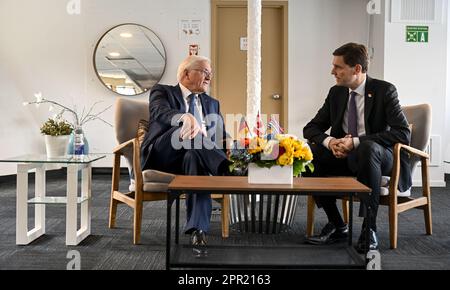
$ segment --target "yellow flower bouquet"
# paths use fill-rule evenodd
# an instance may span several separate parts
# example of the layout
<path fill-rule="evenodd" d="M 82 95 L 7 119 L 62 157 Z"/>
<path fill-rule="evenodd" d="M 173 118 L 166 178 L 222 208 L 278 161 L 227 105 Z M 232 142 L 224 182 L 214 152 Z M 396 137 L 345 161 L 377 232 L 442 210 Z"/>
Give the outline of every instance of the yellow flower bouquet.
<path fill-rule="evenodd" d="M 241 148 L 235 148 L 231 152 L 230 158 L 233 162 L 231 170 L 235 170 L 237 166 L 242 171 L 246 171 L 246 168 L 241 168 L 251 163 L 255 163 L 258 167 L 269 168 L 276 165 L 281 166 L 293 166 L 293 175 L 297 176 L 306 171 L 307 166 L 311 172 L 315 169 L 312 162 L 313 156 L 308 144 L 297 138 L 296 136 L 288 134 L 276 134 L 273 139 L 268 139 L 260 137 L 255 137 L 245 140 L 239 144 Z"/>

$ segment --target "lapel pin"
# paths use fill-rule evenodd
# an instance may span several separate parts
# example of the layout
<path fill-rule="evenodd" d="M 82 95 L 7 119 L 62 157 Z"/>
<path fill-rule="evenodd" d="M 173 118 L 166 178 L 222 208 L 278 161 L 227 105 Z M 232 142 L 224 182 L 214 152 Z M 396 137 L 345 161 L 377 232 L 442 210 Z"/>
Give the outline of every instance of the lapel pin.
<path fill-rule="evenodd" d="M 372 98 L 372 94 L 370 93 L 368 93 L 368 97 L 371 98 Z"/>

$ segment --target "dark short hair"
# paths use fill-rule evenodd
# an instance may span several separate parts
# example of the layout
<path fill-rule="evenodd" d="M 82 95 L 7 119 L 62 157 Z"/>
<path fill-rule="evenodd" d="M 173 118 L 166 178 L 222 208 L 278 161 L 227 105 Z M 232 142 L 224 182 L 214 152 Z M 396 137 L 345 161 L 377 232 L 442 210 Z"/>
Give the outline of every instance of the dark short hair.
<path fill-rule="evenodd" d="M 352 67 L 356 66 L 359 63 L 362 67 L 362 72 L 364 73 L 368 72 L 369 60 L 367 49 L 364 45 L 355 43 L 348 43 L 336 49 L 333 53 L 334 56 L 343 56 L 344 62 L 348 65 Z"/>

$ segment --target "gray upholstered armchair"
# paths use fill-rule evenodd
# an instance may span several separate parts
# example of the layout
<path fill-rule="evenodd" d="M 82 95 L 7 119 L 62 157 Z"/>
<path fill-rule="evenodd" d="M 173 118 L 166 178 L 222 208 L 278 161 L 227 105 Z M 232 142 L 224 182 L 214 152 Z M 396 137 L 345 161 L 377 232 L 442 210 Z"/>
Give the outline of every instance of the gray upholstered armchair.
<path fill-rule="evenodd" d="M 126 98 L 117 98 L 115 105 L 115 118 L 116 138 L 119 144 L 113 151 L 114 155 L 111 197 L 110 206 L 109 225 L 110 229 L 115 227 L 116 213 L 118 204 L 123 203 L 134 209 L 134 229 L 133 240 L 134 244 L 139 244 L 140 238 L 143 203 L 145 201 L 154 201 L 167 199 L 167 193 L 169 184 L 176 175 L 155 170 L 149 170 L 141 171 L 140 160 L 140 147 L 142 140 L 142 132 L 138 133 L 138 127 L 149 119 L 149 105 L 147 101 L 139 101 Z M 229 204 L 227 195 L 217 194 L 211 196 L 222 203 L 222 237 L 228 237 L 229 231 Z M 130 175 L 130 184 L 127 192 L 121 192 L 119 189 L 121 156 L 124 156 L 127 161 Z"/>
<path fill-rule="evenodd" d="M 431 124 L 431 107 L 428 103 L 419 105 L 405 106 L 402 108 L 411 127 L 411 142 L 410 146 L 398 143 L 394 148 L 394 162 L 391 176 L 382 176 L 380 205 L 385 205 L 389 207 L 389 221 L 390 247 L 393 249 L 397 248 L 398 218 L 399 213 L 414 208 L 423 210 L 425 223 L 426 233 L 431 236 L 432 232 L 431 195 L 429 181 L 428 167 L 429 165 L 429 156 L 425 151 L 430 138 Z M 422 195 L 418 197 L 412 197 L 410 189 L 404 192 L 398 192 L 398 184 L 400 169 L 400 150 L 406 150 L 411 156 L 410 169 L 413 174 L 420 160 L 421 164 L 422 184 Z M 314 214 L 315 204 L 312 196 L 308 196 L 307 209 L 307 235 L 311 236 L 313 232 Z M 343 206 L 344 220 L 348 223 L 348 200 L 343 200 Z"/>

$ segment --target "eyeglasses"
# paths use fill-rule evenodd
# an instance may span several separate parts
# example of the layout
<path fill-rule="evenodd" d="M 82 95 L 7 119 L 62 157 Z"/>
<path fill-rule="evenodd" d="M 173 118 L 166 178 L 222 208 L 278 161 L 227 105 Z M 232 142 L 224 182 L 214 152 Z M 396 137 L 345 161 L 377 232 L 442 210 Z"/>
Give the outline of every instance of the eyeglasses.
<path fill-rule="evenodd" d="M 197 71 L 202 72 L 205 77 L 211 79 L 213 77 L 213 73 L 205 69 L 191 69 Z"/>

